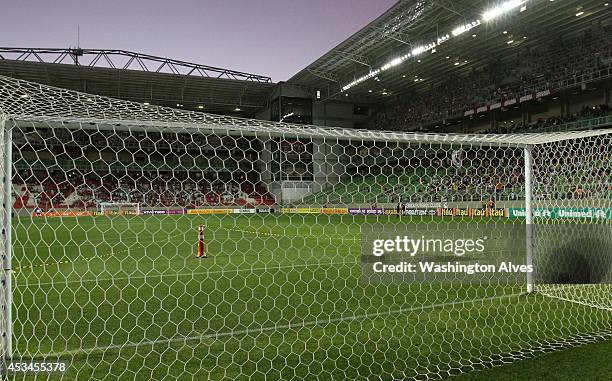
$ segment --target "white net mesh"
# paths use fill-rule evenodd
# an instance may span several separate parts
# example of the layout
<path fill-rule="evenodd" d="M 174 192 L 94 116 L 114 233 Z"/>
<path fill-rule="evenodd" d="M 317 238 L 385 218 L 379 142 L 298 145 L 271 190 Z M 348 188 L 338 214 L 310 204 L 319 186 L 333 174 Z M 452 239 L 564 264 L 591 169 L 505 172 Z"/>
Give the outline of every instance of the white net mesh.
<path fill-rule="evenodd" d="M 65 361 L 65 379 L 353 379 L 434 378 L 502 363 L 573 343 L 610 336 L 612 317 L 609 252 L 612 202 L 610 130 L 555 134 L 509 135 L 427 135 L 316 128 L 184 112 L 87 95 L 0 77 L 0 109 L 7 119 L 2 130 L 2 172 L 5 177 L 3 214 L 5 230 L 3 238 L 2 349 L 4 361 Z M 435 275 L 430 279 L 378 279 L 363 275 L 364 257 L 361 251 L 368 235 L 409 231 L 453 237 L 477 230 L 500 238 L 500 245 L 485 254 L 506 255 L 510 242 L 518 241 L 516 263 L 525 264 L 525 183 L 525 148 L 532 150 L 534 225 L 578 230 L 587 227 L 598 240 L 584 261 L 571 253 L 560 263 L 545 255 L 553 231 L 534 230 L 535 293 L 526 294 L 526 275 L 509 278 L 484 273 L 475 278 Z M 139 213 L 101 214 L 98 205 L 137 205 Z M 198 227 L 203 224 L 206 259 L 198 259 Z M 587 269 L 575 277 L 563 264 L 579 264 Z"/>

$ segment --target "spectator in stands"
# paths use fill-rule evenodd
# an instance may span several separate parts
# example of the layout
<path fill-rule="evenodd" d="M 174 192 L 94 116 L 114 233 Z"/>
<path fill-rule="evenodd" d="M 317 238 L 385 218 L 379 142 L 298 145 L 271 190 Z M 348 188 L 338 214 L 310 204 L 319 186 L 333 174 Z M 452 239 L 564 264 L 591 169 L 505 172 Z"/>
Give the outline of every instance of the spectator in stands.
<path fill-rule="evenodd" d="M 572 39 L 552 41 L 549 45 L 520 51 L 514 58 L 504 62 L 494 62 L 487 68 L 474 70 L 470 75 L 464 78 L 452 75 L 440 84 L 421 93 L 408 94 L 398 98 L 395 104 L 381 111 L 375 116 L 372 127 L 376 129 L 389 130 L 419 130 L 423 124 L 459 116 L 466 110 L 543 90 L 553 90 L 568 83 L 578 83 L 581 76 L 590 74 L 602 69 L 612 67 L 612 34 L 607 29 L 598 33 L 590 32 Z M 609 112 L 609 107 L 597 107 L 591 110 L 583 110 L 578 114 L 598 116 Z M 548 120 L 549 125 L 557 125 L 561 120 Z M 520 130 L 524 126 L 516 125 L 511 128 Z"/>

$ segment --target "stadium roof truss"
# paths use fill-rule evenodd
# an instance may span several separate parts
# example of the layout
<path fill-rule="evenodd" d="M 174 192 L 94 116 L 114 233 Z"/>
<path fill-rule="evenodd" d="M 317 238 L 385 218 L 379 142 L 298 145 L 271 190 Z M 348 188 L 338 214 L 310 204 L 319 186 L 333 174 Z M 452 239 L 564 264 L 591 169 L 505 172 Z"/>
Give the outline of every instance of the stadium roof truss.
<path fill-rule="evenodd" d="M 136 70 L 153 73 L 162 73 L 191 76 L 198 76 L 212 78 L 220 78 L 268 83 L 272 82 L 270 77 L 211 66 L 192 63 L 184 61 L 122 50 L 90 49 L 72 48 L 62 49 L 20 48 L 0 47 L 0 59 L 9 59 L 17 61 L 24 61 L 41 63 L 64 64 L 73 64 L 78 66 L 97 67 L 127 70 Z"/>
<path fill-rule="evenodd" d="M 0 74 L 68 89 L 72 89 L 100 95 L 165 106 L 219 113 L 232 113 L 236 107 L 251 115 L 266 104 L 268 97 L 275 85 L 269 77 L 126 51 L 121 50 L 0 48 Z"/>
<path fill-rule="evenodd" d="M 517 51 L 513 48 L 536 46 L 562 35 L 568 36 L 590 27 L 595 20 L 609 21 L 610 7 L 604 7 L 602 2 L 597 0 L 571 1 L 528 0 L 526 12 L 515 11 L 490 22 L 484 22 L 471 32 L 460 35 L 441 45 L 434 54 L 428 51 L 378 75 L 382 79 L 379 84 L 372 77 L 347 91 L 353 101 L 380 102 L 382 87 L 386 95 L 395 95 L 411 90 L 422 90 L 441 81 L 445 74 L 466 73 L 475 68 L 482 67 L 494 59 L 504 59 L 514 56 Z M 501 2 L 488 0 L 400 0 L 388 11 L 292 77 L 288 82 L 322 89 L 329 89 L 322 101 L 339 95 L 343 86 L 417 47 L 444 36 L 460 25 L 482 19 L 482 12 Z M 516 43 L 511 46 L 506 43 L 509 38 L 514 38 Z M 577 17 L 577 10 L 584 10 L 584 17 Z M 472 38 L 474 32 L 479 38 Z"/>
<path fill-rule="evenodd" d="M 18 124 L 30 125 L 39 123 L 52 127 L 56 125 L 98 128 L 116 130 L 139 128 L 159 132 L 182 132 L 193 131 L 238 136 L 307 138 L 340 141 L 361 141 L 389 143 L 426 143 L 451 145 L 455 144 L 481 146 L 523 147 L 568 139 L 611 134 L 612 129 L 557 133 L 490 135 L 460 134 L 427 134 L 377 131 L 309 126 L 209 114 L 148 105 L 72 91 L 3 76 L 0 76 L 0 123 L 8 119 Z"/>

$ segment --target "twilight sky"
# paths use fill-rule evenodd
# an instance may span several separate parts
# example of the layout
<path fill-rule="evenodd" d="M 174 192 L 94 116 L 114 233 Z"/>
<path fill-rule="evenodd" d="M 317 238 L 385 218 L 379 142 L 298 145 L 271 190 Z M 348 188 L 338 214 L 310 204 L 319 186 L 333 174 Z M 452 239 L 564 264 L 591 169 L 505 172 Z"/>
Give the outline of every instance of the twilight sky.
<path fill-rule="evenodd" d="M 270 76 L 275 82 L 286 80 L 343 40 L 389 9 L 398 0 L 96 0 L 8 0 L 2 2 L 0 24 L 0 46 L 17 47 L 62 47 L 75 46 L 77 41 L 77 25 L 80 25 L 80 45 L 84 48 L 123 49 Z"/>

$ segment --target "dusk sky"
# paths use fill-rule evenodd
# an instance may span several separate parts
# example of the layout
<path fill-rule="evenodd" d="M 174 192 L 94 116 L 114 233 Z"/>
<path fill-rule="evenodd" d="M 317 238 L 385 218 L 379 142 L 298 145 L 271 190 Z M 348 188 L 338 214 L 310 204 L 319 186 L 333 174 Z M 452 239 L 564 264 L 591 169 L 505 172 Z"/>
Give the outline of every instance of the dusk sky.
<path fill-rule="evenodd" d="M 0 45 L 10 47 L 50 47 L 57 48 L 75 46 L 77 42 L 77 25 L 80 25 L 80 47 L 85 48 L 122 49 L 270 76 L 275 82 L 286 80 L 343 40 L 389 9 L 398 0 L 148 0 L 27 0 L 3 1 L 0 28 Z"/>

